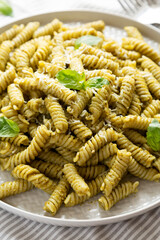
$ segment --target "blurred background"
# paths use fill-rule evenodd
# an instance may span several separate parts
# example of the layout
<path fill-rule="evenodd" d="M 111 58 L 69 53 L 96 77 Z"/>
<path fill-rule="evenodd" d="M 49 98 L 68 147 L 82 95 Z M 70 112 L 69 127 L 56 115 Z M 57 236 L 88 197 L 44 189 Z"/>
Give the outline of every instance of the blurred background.
<path fill-rule="evenodd" d="M 7 23 L 9 23 L 17 19 L 26 17 L 31 15 L 48 12 L 54 11 L 67 10 L 78 9 L 93 10 L 109 12 L 130 16 L 139 21 L 146 24 L 153 23 L 160 23 L 160 0 L 97 0 L 57 0 L 4 0 L 0 1 L 0 8 L 1 6 L 1 2 L 7 2 L 11 7 L 13 11 L 12 16 L 8 16 L 0 15 L 0 27 Z"/>

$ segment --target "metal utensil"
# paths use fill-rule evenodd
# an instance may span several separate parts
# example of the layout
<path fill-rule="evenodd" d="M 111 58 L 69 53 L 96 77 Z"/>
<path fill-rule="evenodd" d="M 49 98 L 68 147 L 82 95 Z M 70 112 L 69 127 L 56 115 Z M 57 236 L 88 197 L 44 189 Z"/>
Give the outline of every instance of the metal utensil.
<path fill-rule="evenodd" d="M 149 8 L 150 7 L 157 4 L 157 0 L 118 0 L 119 3 L 124 10 L 127 14 L 132 15 L 136 14 L 138 11 L 142 10 L 142 8 L 147 6 L 147 4 Z M 160 23 L 150 23 L 151 25 L 160 29 Z"/>
<path fill-rule="evenodd" d="M 146 3 L 146 1 L 139 0 L 141 1 L 135 0 L 118 0 L 118 1 L 121 6 L 125 11 L 125 12 L 129 14 L 133 14 L 137 13 L 138 9 L 139 11 L 141 7 L 142 8 Z"/>

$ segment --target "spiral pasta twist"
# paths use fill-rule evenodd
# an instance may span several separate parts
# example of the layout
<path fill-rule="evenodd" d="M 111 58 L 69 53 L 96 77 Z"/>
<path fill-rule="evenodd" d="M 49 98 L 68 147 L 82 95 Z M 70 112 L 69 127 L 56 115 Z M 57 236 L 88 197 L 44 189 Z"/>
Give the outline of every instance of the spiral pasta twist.
<path fill-rule="evenodd" d="M 109 168 L 111 168 L 113 165 L 117 157 L 116 153 L 115 155 L 111 156 L 107 159 L 105 159 L 102 163 Z"/>
<path fill-rule="evenodd" d="M 75 57 L 73 57 L 70 61 L 70 67 L 71 69 L 76 71 L 80 73 L 84 72 L 84 70 L 82 62 L 79 58 Z"/>
<path fill-rule="evenodd" d="M 33 34 L 33 37 L 36 38 L 42 36 L 48 35 L 52 35 L 52 37 L 55 31 L 58 32 L 59 29 L 61 28 L 62 24 L 58 19 L 53 19 L 52 22 L 49 23 L 42 27 L 37 29 Z"/>
<path fill-rule="evenodd" d="M 20 48 L 15 51 L 15 59 L 16 63 L 15 63 L 18 74 L 18 76 L 23 77 L 32 77 L 33 75 L 33 71 L 31 67 L 30 66 L 30 59 L 33 55 L 36 50 L 36 46 L 37 48 L 35 41 L 30 40 L 29 42 L 23 44 Z"/>
<path fill-rule="evenodd" d="M 36 123 L 30 123 L 28 130 L 29 134 L 31 137 L 32 138 L 35 136 L 38 126 Z"/>
<path fill-rule="evenodd" d="M 73 163 L 73 158 L 75 157 L 76 153 L 68 149 L 63 147 L 64 146 L 59 146 L 61 147 L 56 147 L 56 151 L 66 160 L 69 162 Z"/>
<path fill-rule="evenodd" d="M 46 176 L 50 178 L 58 178 L 58 179 L 62 177 L 62 171 L 63 167 L 59 165 L 48 163 L 50 162 L 44 162 L 40 160 L 34 160 L 34 161 L 30 163 L 31 167 L 38 169 L 38 170 Z"/>
<path fill-rule="evenodd" d="M 86 92 L 85 90 L 81 90 L 77 93 L 77 97 L 76 101 L 72 102 L 71 105 L 72 106 L 67 107 L 67 111 L 71 114 L 76 118 L 80 115 L 93 95 L 93 91 L 90 89 L 86 89 Z"/>
<path fill-rule="evenodd" d="M 40 100 L 42 96 L 42 92 L 39 90 L 30 90 L 29 95 L 30 100 L 28 102 L 31 100 L 35 100 L 33 102 L 35 101 L 36 102 L 38 101 L 39 103 L 39 98 Z M 43 100 L 42 103 L 43 105 Z M 37 103 L 34 104 L 36 105 Z M 34 110 L 33 108 L 32 110 Z"/>
<path fill-rule="evenodd" d="M 147 130 L 147 129 L 149 125 L 153 120 L 153 118 L 150 118 L 138 116 L 134 115 L 135 116 L 127 115 L 129 116 L 125 116 L 123 119 L 123 128 L 130 128 L 142 130 Z"/>
<path fill-rule="evenodd" d="M 118 63 L 120 68 L 126 67 L 130 67 L 135 69 L 136 67 L 136 61 L 127 60 L 115 59 L 115 63 L 116 61 Z M 117 74 L 118 76 L 118 73 Z"/>
<path fill-rule="evenodd" d="M 10 84 L 7 89 L 8 94 L 12 105 L 13 107 L 13 109 L 18 110 L 20 109 L 24 102 L 24 99 L 22 91 L 21 92 L 20 88 L 13 83 L 14 84 Z"/>
<path fill-rule="evenodd" d="M 82 141 L 84 142 L 92 136 L 92 131 L 87 127 L 85 125 L 82 121 L 74 119 L 70 119 L 72 120 L 69 120 L 69 125 L 71 130 L 77 137 L 78 138 Z"/>
<path fill-rule="evenodd" d="M 126 171 L 128 167 L 131 157 L 131 153 L 126 151 L 127 150 L 118 150 L 117 152 L 117 156 L 115 161 L 109 171 L 106 175 L 104 181 L 101 186 L 101 191 L 103 191 L 105 195 L 105 196 L 109 196 L 113 189 L 118 185 L 119 181 L 122 177 Z"/>
<path fill-rule="evenodd" d="M 160 99 L 160 84 L 157 80 L 147 68 L 145 68 L 145 71 L 143 76 L 145 80 L 149 90 L 156 98 Z"/>
<path fill-rule="evenodd" d="M 67 40 L 62 43 L 64 48 L 71 47 L 69 46 L 74 46 L 75 44 L 76 39 L 69 39 L 71 40 Z"/>
<path fill-rule="evenodd" d="M 128 171 L 133 175 L 140 178 L 151 181 L 159 181 L 160 179 L 160 174 L 156 169 L 152 168 L 146 168 L 138 163 L 134 158 L 131 158 L 130 163 L 129 161 Z"/>
<path fill-rule="evenodd" d="M 28 57 L 27 54 L 21 51 L 20 51 L 16 54 L 16 58 L 17 64 L 16 64 L 18 75 L 19 77 L 26 78 L 24 77 L 32 78 L 33 76 L 33 69 L 31 67 L 27 66 L 27 61 Z"/>
<path fill-rule="evenodd" d="M 0 102 L 0 107 L 2 108 L 9 105 L 10 104 L 10 100 L 8 94 L 4 93 L 3 93 L 0 98 L 1 99 Z"/>
<path fill-rule="evenodd" d="M 10 53 L 13 49 L 13 43 L 11 41 L 7 40 L 8 41 L 4 41 L 0 46 L 0 69 L 1 71 L 5 71 L 6 65 L 9 58 L 9 55 Z"/>
<path fill-rule="evenodd" d="M 0 94 L 6 89 L 9 84 L 11 84 L 16 76 L 15 70 L 13 66 L 11 65 L 10 64 L 10 68 L 0 75 Z"/>
<path fill-rule="evenodd" d="M 44 104 L 44 100 L 41 98 L 32 98 L 34 99 L 30 99 L 27 103 L 27 105 L 31 110 L 32 111 L 33 111 L 37 113 L 45 114 L 47 110 L 46 109 Z"/>
<path fill-rule="evenodd" d="M 106 40 L 108 41 L 104 43 L 102 47 L 104 47 L 102 48 L 106 50 L 104 51 L 110 52 L 114 55 L 121 59 L 125 60 L 127 59 L 136 60 L 141 56 L 140 53 L 133 51 L 129 51 L 123 48 L 119 45 L 118 44 L 117 42 L 111 39 L 112 40 Z"/>
<path fill-rule="evenodd" d="M 107 143 L 104 147 L 100 148 L 98 152 L 97 151 L 98 155 L 98 162 L 102 162 L 104 160 L 117 153 L 118 149 L 116 144 L 110 143 L 108 145 Z"/>
<path fill-rule="evenodd" d="M 127 75 L 134 77 L 135 77 L 136 71 L 136 69 L 132 67 L 128 66 L 126 66 L 122 68 L 121 71 L 122 76 L 126 76 Z"/>
<path fill-rule="evenodd" d="M 160 158 L 159 158 L 155 160 L 153 164 L 153 166 L 157 168 L 160 173 Z"/>
<path fill-rule="evenodd" d="M 64 102 L 69 105 L 70 104 L 74 101 L 76 100 L 77 96 L 76 92 L 73 91 L 63 86 L 58 80 L 54 80 L 45 76 L 41 74 L 42 75 L 37 76 L 36 80 L 37 88 L 42 91 L 47 95 L 51 94 L 52 95 L 58 98 Z"/>
<path fill-rule="evenodd" d="M 98 120 L 102 113 L 104 109 L 105 105 L 106 102 L 109 101 L 110 96 L 111 92 L 111 90 L 110 85 L 106 85 L 104 86 L 98 90 L 94 97 L 92 98 L 91 103 L 89 107 L 89 111 L 91 112 L 92 116 L 91 115 L 93 125 L 97 120 Z"/>
<path fill-rule="evenodd" d="M 83 43 L 79 49 L 80 52 L 84 54 L 94 55 L 100 58 L 101 57 L 108 59 L 115 60 L 115 58 L 111 53 L 102 51 L 102 50 L 94 48 L 94 47 L 84 44 Z"/>
<path fill-rule="evenodd" d="M 98 69 L 96 68 L 103 69 L 108 69 L 112 71 L 114 74 L 118 70 L 119 64 L 115 62 L 110 59 L 108 59 L 101 57 L 103 58 L 98 58 L 98 57 L 93 55 L 79 54 L 79 57 L 82 61 L 85 67 L 89 69 Z"/>
<path fill-rule="evenodd" d="M 78 151 L 75 158 L 74 157 L 74 162 L 77 162 L 78 165 L 81 166 L 97 151 L 101 148 L 107 143 L 117 140 L 118 136 L 118 134 L 111 128 L 106 130 L 101 130 L 93 137 L 84 144 L 84 146 L 79 149 L 79 153 Z"/>
<path fill-rule="evenodd" d="M 12 40 L 12 38 L 14 38 L 17 34 L 23 30 L 24 26 L 25 25 L 21 24 L 19 25 L 13 25 L 12 27 L 1 34 L 0 35 L 0 44 L 4 41 L 8 40 Z"/>
<path fill-rule="evenodd" d="M 16 179 L 18 180 L 2 183 L 0 186 L 0 199 L 2 199 L 9 196 L 18 194 L 24 192 L 31 190 L 34 186 L 33 184 L 25 180 L 21 179 Z"/>
<path fill-rule="evenodd" d="M 65 55 L 65 50 L 63 46 L 61 44 L 60 46 L 56 46 L 53 48 L 51 53 L 48 58 L 49 62 L 54 63 L 54 65 L 56 65 L 62 68 L 60 70 L 65 67 L 66 56 Z"/>
<path fill-rule="evenodd" d="M 30 161 L 35 159 L 35 158 L 42 150 L 48 140 L 50 136 L 50 131 L 48 131 L 46 127 L 43 125 L 41 125 L 37 130 L 35 135 L 30 144 L 25 150 L 19 153 L 12 155 L 7 161 L 2 163 L 2 169 L 10 170 L 14 168 L 16 166 L 22 163 L 30 162 Z"/>
<path fill-rule="evenodd" d="M 133 94 L 132 99 L 128 112 L 130 115 L 135 115 L 139 116 L 141 112 L 141 108 L 142 104 L 138 95 L 134 93 Z"/>
<path fill-rule="evenodd" d="M 68 127 L 68 123 L 64 113 L 63 109 L 57 100 L 57 99 L 51 96 L 47 96 L 49 97 L 45 98 L 45 105 L 50 114 L 56 129 L 56 132 L 61 133 L 65 133 L 67 131 Z"/>
<path fill-rule="evenodd" d="M 147 68 L 159 82 L 160 80 L 160 67 L 150 59 L 144 56 L 141 58 L 141 65 L 143 69 Z"/>
<path fill-rule="evenodd" d="M 141 40 L 134 38 L 123 38 L 122 41 L 122 47 L 128 50 L 134 50 L 144 55 L 145 55 L 150 58 L 157 63 L 160 61 L 160 58 L 158 54 L 152 47 L 142 40 Z"/>
<path fill-rule="evenodd" d="M 114 189 L 109 196 L 105 196 L 105 195 L 101 197 L 98 201 L 100 206 L 101 207 L 105 210 L 108 210 L 114 205 L 122 199 L 123 199 L 129 196 L 130 194 L 135 193 L 137 192 L 137 188 L 139 184 L 138 180 L 137 182 L 131 183 L 133 182 L 129 182 L 121 183 L 123 184 L 116 186 L 118 187 Z"/>
<path fill-rule="evenodd" d="M 48 212 L 52 213 L 52 215 L 55 215 L 58 210 L 62 204 L 66 197 L 69 190 L 69 186 L 70 187 L 68 182 L 64 176 L 59 182 L 55 189 L 50 197 L 47 202 L 46 201 L 43 209 L 47 211 Z"/>
<path fill-rule="evenodd" d="M 111 71 L 106 69 L 102 69 L 100 70 L 90 70 L 92 71 L 85 70 L 84 73 L 85 71 L 85 76 L 88 81 L 89 78 L 98 77 L 102 77 L 106 79 L 110 82 L 110 83 L 112 86 L 114 82 L 115 84 L 115 75 L 111 74 Z"/>
<path fill-rule="evenodd" d="M 159 112 L 160 108 L 160 101 L 158 100 L 152 100 L 152 102 L 148 104 L 148 105 L 143 111 L 141 115 L 143 117 L 151 118 L 153 117 Z"/>
<path fill-rule="evenodd" d="M 89 180 L 94 179 L 99 175 L 103 173 L 106 169 L 106 166 L 102 165 L 96 165 L 96 166 L 80 167 L 76 167 L 78 172 L 82 178 L 83 177 L 85 180 Z"/>
<path fill-rule="evenodd" d="M 15 67 L 16 67 L 16 55 L 18 51 L 19 53 L 19 49 L 16 49 L 15 51 L 10 54 L 9 59 L 10 63 Z"/>
<path fill-rule="evenodd" d="M 97 165 L 99 163 L 103 162 L 104 160 L 117 153 L 118 149 L 116 144 L 110 143 L 108 144 L 107 144 L 103 147 L 98 150 L 84 165 L 91 166 Z"/>
<path fill-rule="evenodd" d="M 116 108 L 117 114 L 123 115 L 127 115 L 126 114 L 130 106 L 132 99 L 132 95 L 134 91 L 135 83 L 135 82 L 134 78 L 133 78 L 129 76 L 127 78 L 127 76 L 123 78 L 122 83 L 120 90 L 120 95 L 117 102 L 117 110 Z"/>
<path fill-rule="evenodd" d="M 26 77 L 24 78 L 16 78 L 14 79 L 14 83 L 19 85 L 24 91 L 32 91 L 36 89 L 36 82 L 34 78 L 30 78 Z"/>
<path fill-rule="evenodd" d="M 49 61 L 51 61 L 51 64 L 46 67 L 46 71 L 48 72 L 51 77 L 55 77 L 58 72 L 66 67 L 67 58 L 65 54 L 65 50 L 63 46 L 58 46 L 54 47 L 50 56 L 49 57 Z"/>
<path fill-rule="evenodd" d="M 12 175 L 16 178 L 21 178 L 30 182 L 36 187 L 48 193 L 48 194 L 52 194 L 52 193 L 54 190 L 56 185 L 56 181 L 54 181 L 50 179 L 43 174 L 42 174 L 36 169 L 31 167 L 31 166 L 23 164 L 20 164 L 12 170 Z"/>
<path fill-rule="evenodd" d="M 124 28 L 124 29 L 126 32 L 129 38 L 130 37 L 135 38 L 140 40 L 144 40 L 143 39 L 142 35 L 136 27 L 131 26 L 127 26 L 125 27 Z"/>
<path fill-rule="evenodd" d="M 38 73 L 48 73 L 50 76 L 51 78 L 51 74 L 50 70 L 52 66 L 51 63 L 44 61 L 40 60 L 38 63 Z M 49 60 L 50 54 L 48 58 L 47 60 Z"/>
<path fill-rule="evenodd" d="M 81 196 L 87 195 L 90 196 L 90 193 L 88 185 L 86 184 L 84 180 L 78 173 L 76 168 L 73 164 L 69 163 L 64 165 L 63 172 L 67 180 L 71 185 L 71 186 L 78 195 Z"/>
<path fill-rule="evenodd" d="M 17 135 L 19 136 L 13 137 L 3 137 L 2 136 L 1 141 L 6 141 L 10 143 L 14 143 L 13 144 L 18 146 L 25 145 L 25 146 L 29 145 L 29 139 L 26 135 L 22 134 Z"/>
<path fill-rule="evenodd" d="M 100 20 L 96 21 L 95 21 L 87 23 L 81 26 L 83 26 L 87 28 L 93 28 L 97 30 L 98 31 L 102 31 L 104 29 L 105 25 L 104 21 Z"/>
<path fill-rule="evenodd" d="M 51 137 L 51 142 L 56 144 L 56 145 L 60 147 L 63 146 L 63 147 L 76 152 L 76 150 L 77 152 L 82 145 L 82 142 L 78 139 L 73 137 L 72 135 L 68 134 L 62 134 L 61 132 L 61 134 L 54 132 Z"/>
<path fill-rule="evenodd" d="M 78 38 L 85 35 L 92 35 L 96 36 L 97 35 L 97 31 L 93 28 L 80 28 L 78 29 L 68 30 L 64 32 L 59 34 L 61 37 L 63 42 L 64 41 L 69 40 L 73 38 Z M 56 40 L 56 35 L 55 37 L 55 42 Z"/>
<path fill-rule="evenodd" d="M 38 41 L 37 41 L 33 39 L 30 40 L 22 44 L 17 50 L 18 50 L 18 49 L 27 54 L 27 55 L 29 59 L 28 60 L 27 58 L 27 62 L 29 65 L 29 60 L 33 55 L 36 50 L 38 46 Z M 43 39 L 38 39 L 41 40 Z"/>
<path fill-rule="evenodd" d="M 87 183 L 90 191 L 90 196 L 84 195 L 86 196 L 79 196 L 76 192 L 72 192 L 69 194 L 67 196 L 64 202 L 65 206 L 67 207 L 71 207 L 82 203 L 86 201 L 90 198 L 98 194 L 99 192 L 100 194 L 100 187 L 105 177 L 105 176 L 104 172 L 103 174 L 98 175 L 96 178 L 91 181 L 90 181 Z"/>
<path fill-rule="evenodd" d="M 21 45 L 27 41 L 31 39 L 30 38 L 34 35 L 33 34 L 37 29 L 39 26 L 39 22 L 29 22 L 21 32 L 14 38 L 13 38 L 12 42 L 13 42 L 15 48 L 19 47 Z"/>
<path fill-rule="evenodd" d="M 143 149 L 135 145 L 130 141 L 122 134 L 119 134 L 119 138 L 117 139 L 117 143 L 120 148 L 123 149 L 127 149 L 127 151 L 131 153 L 133 158 L 137 161 L 141 163 L 144 166 L 148 168 L 149 166 L 150 168 L 152 164 L 155 159 L 155 156 L 154 156 L 147 151 L 148 150 L 143 150 Z"/>
<path fill-rule="evenodd" d="M 110 123 L 115 127 L 121 127 L 123 124 L 123 116 L 118 116 L 114 113 L 113 113 L 110 111 L 108 115 L 106 117 L 106 121 Z"/>
<path fill-rule="evenodd" d="M 44 39 L 43 41 L 40 41 L 39 45 L 38 43 L 38 47 L 36 51 L 30 60 L 30 63 L 33 69 L 33 70 L 37 70 L 36 69 L 40 60 L 45 60 L 49 54 L 50 52 L 50 42 L 46 40 L 46 42 Z"/>
<path fill-rule="evenodd" d="M 136 91 L 139 96 L 141 101 L 144 102 L 151 102 L 152 98 L 152 97 L 149 91 L 146 83 L 145 80 L 140 72 L 137 72 L 135 75 L 135 83 Z"/>
<path fill-rule="evenodd" d="M 16 146 L 13 144 L 6 141 L 1 141 L 0 144 L 0 158 L 5 158 L 9 157 L 14 154 L 15 154 L 24 150 L 24 147 L 22 146 Z"/>
<path fill-rule="evenodd" d="M 94 134 L 98 133 L 106 124 L 104 120 L 102 118 L 101 120 L 101 116 L 94 124 L 91 124 L 90 128 Z M 102 114 L 103 116 L 103 113 Z"/>
<path fill-rule="evenodd" d="M 20 110 L 21 115 L 27 119 L 28 120 L 33 119 L 36 115 L 36 113 L 29 108 L 27 104 L 23 104 Z"/>
<path fill-rule="evenodd" d="M 124 131 L 124 135 L 131 141 L 135 144 L 143 144 L 147 143 L 147 141 L 146 137 L 145 137 L 138 132 L 132 129 L 125 129 Z"/>
<path fill-rule="evenodd" d="M 45 151 L 47 152 L 43 151 L 45 152 L 41 152 L 38 157 L 44 161 L 55 164 L 62 166 L 65 166 L 63 165 L 69 162 L 65 160 L 62 156 L 55 152 L 51 151 Z"/>

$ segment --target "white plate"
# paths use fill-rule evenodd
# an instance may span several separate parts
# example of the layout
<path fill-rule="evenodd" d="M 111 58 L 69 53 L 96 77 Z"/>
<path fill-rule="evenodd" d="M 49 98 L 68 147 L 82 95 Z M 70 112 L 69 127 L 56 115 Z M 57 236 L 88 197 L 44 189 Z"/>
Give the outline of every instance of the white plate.
<path fill-rule="evenodd" d="M 96 201 L 97 197 L 93 198 L 82 205 L 69 208 L 62 207 L 55 217 L 53 217 L 43 211 L 44 202 L 48 199 L 49 195 L 37 189 L 30 190 L 31 191 L 7 198 L 0 202 L 0 207 L 8 211 L 26 218 L 45 223 L 50 224 L 64 226 L 93 226 L 111 223 L 127 219 L 143 213 L 155 207 L 160 205 L 160 184 L 152 182 L 140 180 L 139 192 L 121 201 L 109 211 L 104 211 L 100 209 Z M 86 22 L 103 19 L 107 26 L 105 31 L 106 37 L 113 37 L 119 41 L 125 34 L 122 28 L 127 25 L 133 25 L 139 28 L 139 29 L 146 38 L 145 39 L 149 44 L 158 49 L 158 42 L 160 38 L 160 32 L 152 27 L 141 24 L 129 18 L 124 17 L 107 13 L 84 11 L 64 11 L 62 12 L 56 12 L 38 15 L 20 20 L 8 25 L 0 29 L 0 33 L 4 31 L 14 24 L 26 23 L 30 21 L 39 21 L 43 24 L 46 24 L 54 18 L 58 18 L 65 23 L 74 22 Z M 12 179 L 9 173 L 0 171 L 0 183 L 7 181 Z"/>

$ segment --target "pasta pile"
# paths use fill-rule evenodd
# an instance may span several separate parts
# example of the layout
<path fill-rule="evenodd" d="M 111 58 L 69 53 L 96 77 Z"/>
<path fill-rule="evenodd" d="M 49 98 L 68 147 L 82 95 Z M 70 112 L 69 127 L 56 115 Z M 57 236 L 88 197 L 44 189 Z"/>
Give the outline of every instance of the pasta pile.
<path fill-rule="evenodd" d="M 55 215 L 62 204 L 69 207 L 82 203 L 100 193 L 99 204 L 104 210 L 108 210 L 117 202 L 131 194 L 137 192 L 138 182 L 125 181 L 126 176 L 132 175 L 142 179 L 153 181 L 160 181 L 160 152 L 153 151 L 147 143 L 146 136 L 147 128 L 155 117 L 160 122 L 160 54 L 145 42 L 140 32 L 135 27 L 125 27 L 128 37 L 123 38 L 121 44 L 112 39 L 106 37 L 103 33 L 105 26 L 102 20 L 70 27 L 55 19 L 43 27 L 37 22 L 31 22 L 26 25 L 14 26 L 0 36 L 0 101 L 1 117 L 4 116 L 18 124 L 21 133 L 14 137 L 1 137 L 0 146 L 0 165 L 2 170 L 10 171 L 15 181 L 3 183 L 0 187 L 0 199 L 16 194 L 30 190 L 35 187 L 47 192 L 50 196 L 48 200 L 44 205 L 44 210 Z M 57 79 L 57 74 L 64 69 L 74 70 L 78 73 L 85 76 L 85 82 L 92 78 L 98 77 L 109 81 L 105 84 L 99 88 L 89 87 L 85 89 L 75 90 L 65 86 Z M 74 47 L 77 39 L 84 36 L 95 36 L 102 40 L 96 45 L 82 42 L 78 48 Z"/>

